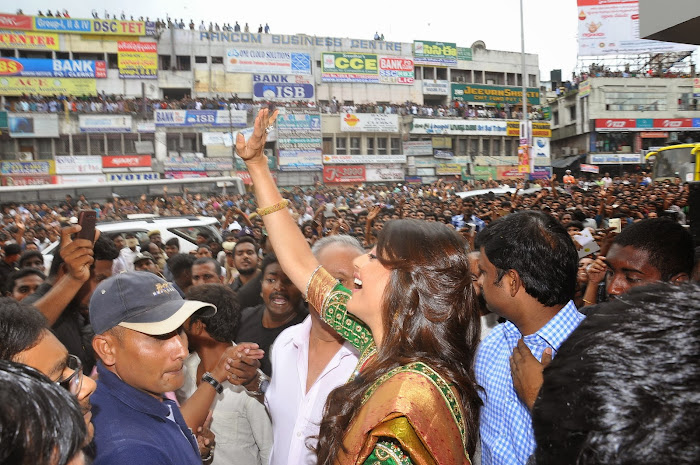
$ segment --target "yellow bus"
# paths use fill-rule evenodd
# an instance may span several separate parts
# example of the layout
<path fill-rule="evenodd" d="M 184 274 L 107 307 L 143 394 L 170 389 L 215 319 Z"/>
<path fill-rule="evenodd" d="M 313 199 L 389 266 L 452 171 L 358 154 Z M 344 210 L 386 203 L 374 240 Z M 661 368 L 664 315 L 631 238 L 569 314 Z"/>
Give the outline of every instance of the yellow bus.
<path fill-rule="evenodd" d="M 691 143 L 668 146 L 648 153 L 645 158 L 650 161 L 650 157 L 655 157 L 653 164 L 653 176 L 654 180 L 674 179 L 678 177 L 684 182 L 700 181 L 700 143 Z"/>

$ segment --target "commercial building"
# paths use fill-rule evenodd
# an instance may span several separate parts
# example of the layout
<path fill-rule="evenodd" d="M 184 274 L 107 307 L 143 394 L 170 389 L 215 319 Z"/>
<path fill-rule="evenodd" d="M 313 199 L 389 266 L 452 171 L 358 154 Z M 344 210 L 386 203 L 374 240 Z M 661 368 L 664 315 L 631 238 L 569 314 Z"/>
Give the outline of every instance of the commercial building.
<path fill-rule="evenodd" d="M 521 54 L 490 50 L 479 40 L 468 48 L 452 43 L 418 40 L 411 43 L 346 38 L 162 28 L 142 21 L 49 18 L 0 14 L 0 81 L 0 99 L 9 113 L 0 116 L 0 127 L 9 127 L 0 137 L 0 158 L 6 162 L 2 176 L 13 177 L 13 182 L 84 181 L 115 180 L 115 174 L 150 172 L 149 176 L 185 177 L 228 174 L 244 167 L 233 162 L 230 133 L 250 128 L 257 105 L 273 101 L 284 112 L 267 148 L 280 185 L 309 185 L 316 181 L 343 182 L 430 181 L 444 176 L 524 177 L 518 170 L 519 127 L 516 114 L 521 108 Z M 540 104 L 538 56 L 527 54 L 525 80 L 530 109 Z M 536 165 L 549 166 L 549 124 L 539 121 L 532 132 L 539 135 Z M 20 105 L 26 95 L 73 96 L 51 107 L 30 111 Z M 57 157 L 65 157 L 72 172 L 59 174 Z M 175 109 L 166 104 L 154 110 L 153 100 L 182 101 Z M 100 97 L 112 107 L 95 105 L 77 96 Z M 124 105 L 124 99 L 141 99 L 150 99 L 146 105 L 138 101 Z M 113 167 L 115 156 L 125 165 Z M 208 100 L 212 107 L 197 105 Z M 101 170 L 93 165 L 102 159 Z M 85 162 L 93 167 L 75 167 Z M 75 101 L 84 106 L 82 114 Z"/>

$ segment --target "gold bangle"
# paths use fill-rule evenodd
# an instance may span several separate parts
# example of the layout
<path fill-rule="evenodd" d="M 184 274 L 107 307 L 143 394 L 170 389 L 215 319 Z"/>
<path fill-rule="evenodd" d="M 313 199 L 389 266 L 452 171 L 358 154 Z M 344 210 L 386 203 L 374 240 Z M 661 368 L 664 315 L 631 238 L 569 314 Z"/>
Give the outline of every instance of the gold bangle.
<path fill-rule="evenodd" d="M 256 211 L 260 216 L 264 216 L 281 210 L 285 208 L 289 205 L 289 200 L 283 198 L 283 200 L 273 205 L 267 207 L 261 208 L 256 209 Z"/>
<path fill-rule="evenodd" d="M 323 319 L 324 315 L 324 304 L 335 287 L 338 283 L 338 280 L 328 273 L 325 269 L 321 267 L 317 271 L 313 276 L 308 291 L 307 300 L 310 305 L 318 311 L 319 314 Z"/>
<path fill-rule="evenodd" d="M 583 299 L 583 302 L 590 305 L 595 305 L 595 302 L 592 302 L 585 299 Z"/>
<path fill-rule="evenodd" d="M 323 266 L 319 264 L 312 273 L 307 283 L 306 289 L 304 295 L 305 301 L 306 299 L 308 303 L 308 297 L 309 289 L 311 285 L 311 283 L 318 270 Z"/>

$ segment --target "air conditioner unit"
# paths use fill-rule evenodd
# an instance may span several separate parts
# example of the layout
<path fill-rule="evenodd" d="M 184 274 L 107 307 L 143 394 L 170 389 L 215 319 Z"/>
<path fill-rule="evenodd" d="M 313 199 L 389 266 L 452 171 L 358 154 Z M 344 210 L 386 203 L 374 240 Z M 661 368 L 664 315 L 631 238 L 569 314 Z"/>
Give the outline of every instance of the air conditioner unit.
<path fill-rule="evenodd" d="M 20 152 L 18 157 L 20 161 L 32 161 L 33 159 L 33 153 L 31 152 Z"/>

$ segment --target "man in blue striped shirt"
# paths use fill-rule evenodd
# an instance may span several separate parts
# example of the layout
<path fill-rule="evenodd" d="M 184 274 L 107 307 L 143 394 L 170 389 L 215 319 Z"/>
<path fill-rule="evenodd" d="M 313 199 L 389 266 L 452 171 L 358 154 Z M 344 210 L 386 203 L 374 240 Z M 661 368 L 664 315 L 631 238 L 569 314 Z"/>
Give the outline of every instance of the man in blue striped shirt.
<path fill-rule="evenodd" d="M 561 345 L 584 318 L 577 310 L 572 300 L 575 290 L 578 257 L 573 243 L 564 227 L 549 215 L 539 212 L 528 211 L 511 214 L 496 221 L 479 234 L 477 241 L 480 247 L 479 268 L 479 284 L 489 310 L 508 320 L 494 329 L 480 345 L 476 360 L 476 381 L 483 389 L 480 428 L 483 465 L 503 465 L 526 464 L 534 451 L 535 445 L 530 409 L 537 392 L 519 398 L 511 373 L 511 358 L 515 350 L 517 356 L 528 356 L 532 358 L 528 374 L 535 377 L 532 390 L 539 389 L 542 365 L 537 361 L 553 357 Z"/>

